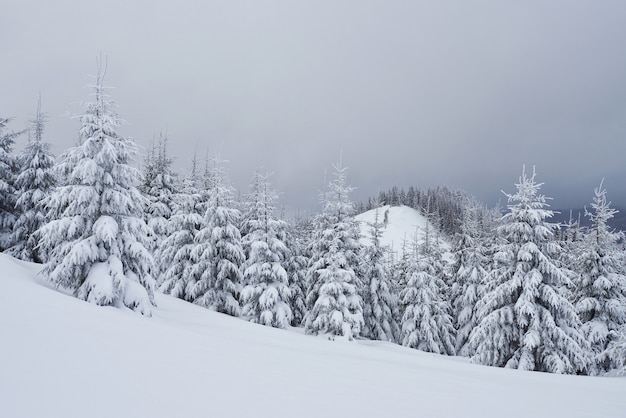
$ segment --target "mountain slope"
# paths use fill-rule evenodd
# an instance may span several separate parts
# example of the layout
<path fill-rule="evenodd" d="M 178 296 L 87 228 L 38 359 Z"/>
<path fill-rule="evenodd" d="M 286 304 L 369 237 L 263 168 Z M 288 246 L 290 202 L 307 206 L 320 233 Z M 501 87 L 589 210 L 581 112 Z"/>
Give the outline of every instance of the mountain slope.
<path fill-rule="evenodd" d="M 622 417 L 626 408 L 626 379 L 552 375 L 499 369 L 470 364 L 463 359 L 438 356 L 383 342 L 333 341 L 302 335 L 299 329 L 277 330 L 212 312 L 164 295 L 158 295 L 153 318 L 145 318 L 126 309 L 98 307 L 51 289 L 36 276 L 39 266 L 20 262 L 0 253 L 0 332 L 0 417 L 208 417 L 212 416 L 255 417 L 410 417 L 419 416 L 472 417 L 527 417 L 531 416 Z"/>
<path fill-rule="evenodd" d="M 431 239 L 437 239 L 444 250 L 449 250 L 450 247 L 449 243 L 445 242 L 434 226 L 417 210 L 407 206 L 390 206 L 386 205 L 378 209 L 379 222 L 384 223 L 382 230 L 381 245 L 386 246 L 391 250 L 396 260 L 402 257 L 404 245 L 410 253 L 417 238 L 417 243 L 422 242 L 424 235 L 428 229 Z M 369 244 L 370 240 L 370 229 L 369 224 L 374 222 L 376 214 L 376 208 L 355 216 L 355 219 L 360 222 L 363 243 Z"/>

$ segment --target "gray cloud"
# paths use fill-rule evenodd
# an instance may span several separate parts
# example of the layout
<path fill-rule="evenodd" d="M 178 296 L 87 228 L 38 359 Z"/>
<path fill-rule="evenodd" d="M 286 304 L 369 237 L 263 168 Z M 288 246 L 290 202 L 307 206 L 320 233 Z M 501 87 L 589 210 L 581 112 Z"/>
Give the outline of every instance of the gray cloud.
<path fill-rule="evenodd" d="M 81 112 L 80 102 L 88 100 L 86 75 L 95 73 L 95 56 L 104 51 L 109 61 L 107 80 L 128 124 L 120 131 L 145 146 L 160 130 L 168 130 L 178 167 L 183 171 L 194 152 L 217 152 L 230 161 L 230 174 L 235 186 L 244 188 L 258 164 L 275 173 L 273 181 L 290 207 L 315 208 L 325 173 L 342 151 L 351 182 L 358 188 L 354 198 L 361 199 L 394 185 L 441 186 L 464 189 L 491 204 L 502 197 L 500 189 L 511 192 L 524 164 L 537 166 L 538 177 L 557 207 L 586 204 L 603 176 L 613 203 L 626 203 L 626 140 L 626 25 L 626 3 L 619 1 L 494 2 L 418 2 L 346 1 L 342 2 L 244 1 L 215 2 L 193 1 L 51 1 L 15 0 L 4 6 L 0 21 L 0 35 L 4 48 L 0 70 L 0 115 L 17 117 L 13 125 L 17 129 L 35 109 L 38 92 L 42 92 L 44 110 L 50 115 L 47 136 L 59 152 L 75 142 L 77 125 L 64 114 Z"/>

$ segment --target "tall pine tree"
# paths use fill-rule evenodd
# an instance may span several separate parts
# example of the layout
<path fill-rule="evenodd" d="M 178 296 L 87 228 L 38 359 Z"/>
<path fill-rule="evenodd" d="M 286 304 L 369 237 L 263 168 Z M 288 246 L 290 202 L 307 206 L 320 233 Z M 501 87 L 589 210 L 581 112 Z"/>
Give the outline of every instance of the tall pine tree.
<path fill-rule="evenodd" d="M 623 255 L 616 244 L 623 238 L 623 234 L 610 230 L 608 222 L 618 211 L 612 208 L 606 198 L 606 191 L 602 183 L 595 190 L 595 195 L 591 205 L 592 211 L 585 211 L 592 224 L 584 239 L 583 248 L 579 256 L 576 270 L 579 272 L 578 287 L 577 310 L 583 323 L 582 330 L 585 337 L 591 344 L 591 356 L 589 364 L 589 372 L 595 375 L 607 372 L 616 366 L 609 347 L 618 341 L 626 321 L 626 278 L 623 265 Z"/>
<path fill-rule="evenodd" d="M 174 208 L 173 213 L 167 221 L 167 236 L 161 241 L 157 250 L 157 256 L 162 266 L 162 271 L 158 281 L 161 292 L 189 301 L 194 300 L 188 290 L 188 284 L 196 279 L 192 273 L 195 263 L 192 253 L 196 245 L 196 237 L 204 225 L 203 215 L 205 210 L 201 194 L 197 187 L 198 182 L 195 161 L 190 175 L 183 180 L 183 186 L 181 191 L 173 195 Z"/>
<path fill-rule="evenodd" d="M 43 140 L 43 134 L 46 120 L 46 116 L 41 110 L 41 98 L 40 96 L 36 116 L 29 121 L 29 141 L 23 153 L 19 155 L 18 162 L 21 169 L 15 181 L 16 195 L 16 205 L 19 215 L 13 227 L 11 239 L 12 247 L 8 249 L 9 254 L 26 261 L 43 262 L 43 258 L 38 247 L 39 239 L 34 233 L 46 223 L 44 203 L 56 185 L 56 178 L 53 172 L 55 160 L 50 151 L 51 145 Z"/>
<path fill-rule="evenodd" d="M 446 297 L 448 293 L 447 285 L 444 279 L 443 265 L 439 246 L 432 242 L 428 225 L 422 243 L 418 244 L 416 239 L 414 261 L 409 266 L 407 274 L 408 281 L 400 295 L 404 309 L 402 319 L 402 345 L 424 351 L 440 354 L 455 355 L 455 334 L 450 304 Z"/>
<path fill-rule="evenodd" d="M 580 331 L 580 323 L 574 307 L 564 296 L 563 287 L 570 283 L 557 261 L 561 248 L 553 238 L 554 225 L 547 222 L 553 213 L 547 208 L 546 197 L 538 193 L 543 183 L 536 183 L 534 170 L 530 178 L 524 170 L 517 186 L 517 194 L 507 194 L 510 204 L 508 213 L 504 215 L 499 231 L 507 241 L 497 256 L 502 264 L 499 268 L 491 272 L 488 278 L 492 283 L 477 306 L 481 320 L 470 336 L 469 342 L 475 362 L 495 366 L 558 373 L 577 373 L 585 368 L 585 342 Z"/>
<path fill-rule="evenodd" d="M 458 354 L 466 357 L 470 355 L 467 344 L 470 333 L 478 323 L 478 313 L 475 306 L 484 293 L 484 286 L 483 282 L 487 274 L 486 268 L 487 264 L 486 256 L 487 250 L 478 222 L 479 210 L 473 203 L 468 202 L 460 229 L 462 230 L 458 235 L 453 249 L 454 259 L 452 270 L 452 299 L 456 331 L 456 350 Z"/>
<path fill-rule="evenodd" d="M 10 238 L 17 215 L 15 207 L 16 200 L 14 183 L 19 168 L 18 163 L 13 153 L 13 149 L 15 140 L 23 131 L 17 132 L 5 132 L 8 123 L 10 119 L 0 117 L 0 251 L 4 251 L 11 245 Z"/>
<path fill-rule="evenodd" d="M 360 335 L 363 325 L 363 302 L 358 292 L 360 283 L 358 277 L 360 245 L 359 240 L 360 233 L 358 224 L 354 218 L 354 207 L 348 196 L 352 189 L 347 183 L 347 168 L 342 166 L 340 161 L 335 167 L 335 179 L 329 182 L 327 191 L 322 198 L 323 212 L 316 217 L 309 272 L 307 278 L 308 285 L 307 302 L 309 309 L 305 322 L 306 333 L 317 335 L 326 335 L 330 338 L 341 336 L 351 339 Z"/>
<path fill-rule="evenodd" d="M 144 179 L 145 194 L 147 198 L 147 203 L 144 218 L 149 227 L 154 231 L 154 237 L 150 250 L 156 252 L 161 242 L 168 234 L 168 222 L 174 211 L 175 202 L 174 197 L 177 192 L 177 179 L 171 168 L 173 160 L 168 154 L 167 149 L 168 137 L 161 133 L 158 140 L 146 162 L 145 175 L 150 177 Z M 157 270 L 156 274 L 157 276 L 169 266 L 160 258 L 156 263 Z"/>
<path fill-rule="evenodd" d="M 385 248 L 381 245 L 382 229 L 384 225 L 380 220 L 380 204 L 375 202 L 375 215 L 374 222 L 369 225 L 370 231 L 370 245 L 363 248 L 363 278 L 364 326 L 362 335 L 370 339 L 396 342 L 400 335 L 400 329 L 396 321 L 398 305 L 397 296 L 392 292 L 391 275 L 387 262 Z"/>
<path fill-rule="evenodd" d="M 86 104 L 85 112 L 80 118 L 79 145 L 71 149 L 63 156 L 60 169 L 65 175 L 65 183 L 53 192 L 47 204 L 50 222 L 41 228 L 40 233 L 43 247 L 47 249 L 48 259 L 43 271 L 45 275 L 54 285 L 71 290 L 78 298 L 100 305 L 125 306 L 150 316 L 154 300 L 153 259 L 146 247 L 149 243 L 151 232 L 143 220 L 143 199 L 136 186 L 140 183 L 140 173 L 130 165 L 136 152 L 136 145 L 131 139 L 120 136 L 116 131 L 121 122 L 103 84 L 104 71 L 99 71 L 91 88 L 94 102 Z"/>
<path fill-rule="evenodd" d="M 195 264 L 190 273 L 192 279 L 188 282 L 186 292 L 194 303 L 204 307 L 234 316 L 239 316 L 241 312 L 239 299 L 242 283 L 242 266 L 245 259 L 239 227 L 241 214 L 234 204 L 233 197 L 234 191 L 227 183 L 222 162 L 215 158 L 207 169 L 209 175 L 207 178 L 209 198 L 204 216 L 203 227 L 196 236 L 195 242 L 196 246 L 192 251 L 192 256 Z"/>
<path fill-rule="evenodd" d="M 270 187 L 267 175 L 263 176 L 256 171 L 246 205 L 244 228 L 247 232 L 242 240 L 247 251 L 247 258 L 243 275 L 245 286 L 242 291 L 241 298 L 243 308 L 241 313 L 253 322 L 280 328 L 284 328 L 291 324 L 292 314 L 290 306 L 291 292 L 289 288 L 288 276 L 285 267 L 289 253 L 284 241 L 286 226 L 284 221 L 275 218 L 274 214 L 275 208 L 274 203 L 278 196 Z"/>

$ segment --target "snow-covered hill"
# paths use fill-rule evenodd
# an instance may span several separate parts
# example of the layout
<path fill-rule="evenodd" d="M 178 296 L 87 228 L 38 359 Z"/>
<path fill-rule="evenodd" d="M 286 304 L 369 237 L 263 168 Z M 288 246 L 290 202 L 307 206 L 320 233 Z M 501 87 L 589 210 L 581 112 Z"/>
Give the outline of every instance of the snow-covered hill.
<path fill-rule="evenodd" d="M 449 250 L 450 246 L 437 232 L 437 230 L 419 211 L 407 206 L 383 206 L 378 209 L 379 222 L 384 223 L 382 231 L 381 244 L 388 247 L 391 251 L 395 260 L 402 257 L 404 248 L 410 252 L 415 242 L 422 242 L 424 235 L 428 229 L 432 239 L 437 239 L 444 251 Z M 360 222 L 361 232 L 363 243 L 368 244 L 370 241 L 370 224 L 375 221 L 376 209 L 373 209 L 355 216 L 356 220 Z"/>
<path fill-rule="evenodd" d="M 0 417 L 204 417 L 217 416 L 240 417 L 531 417 L 623 417 L 626 410 L 626 379 L 565 376 L 500 369 L 470 364 L 464 360 L 425 353 L 384 342 L 358 341 L 331 341 L 304 335 L 298 329 L 280 330 L 257 325 L 203 309 L 165 295 L 157 295 L 158 306 L 150 319 L 124 309 L 98 307 L 49 288 L 36 274 L 40 266 L 21 262 L 0 253 L 0 336 Z"/>

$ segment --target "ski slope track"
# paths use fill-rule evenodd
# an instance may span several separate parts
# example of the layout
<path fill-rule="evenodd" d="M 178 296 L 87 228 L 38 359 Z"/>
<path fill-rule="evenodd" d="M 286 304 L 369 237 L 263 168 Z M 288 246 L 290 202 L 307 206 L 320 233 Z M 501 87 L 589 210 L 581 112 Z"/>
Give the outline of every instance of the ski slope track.
<path fill-rule="evenodd" d="M 0 417 L 268 417 L 626 417 L 626 379 L 555 375 L 494 368 L 471 364 L 464 359 L 430 354 L 384 342 L 329 340 L 305 335 L 298 329 L 280 330 L 258 325 L 207 310 L 168 296 L 158 295 L 152 319 L 146 318 L 127 309 L 95 306 L 51 288 L 36 274 L 41 266 L 22 262 L 0 253 Z"/>

